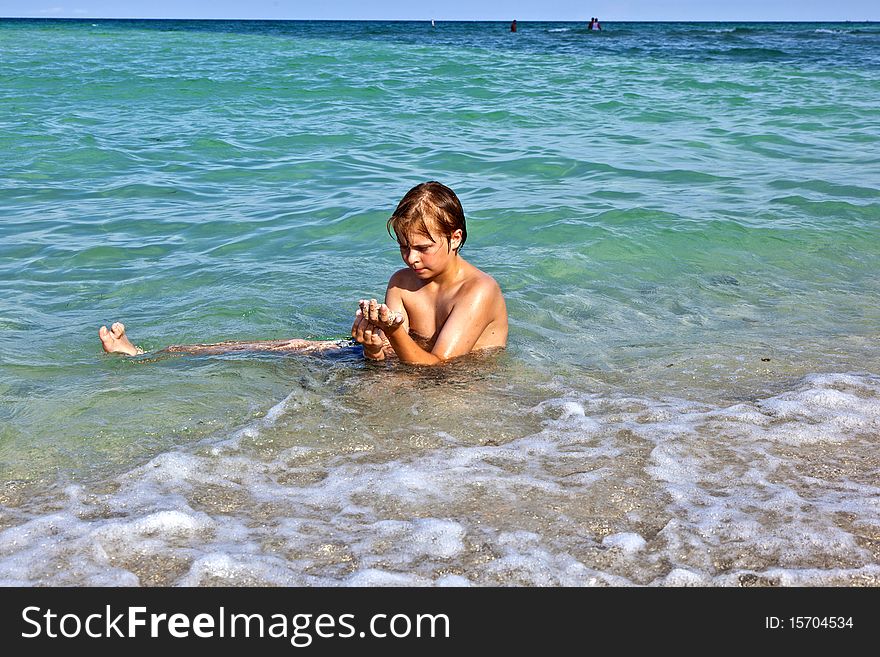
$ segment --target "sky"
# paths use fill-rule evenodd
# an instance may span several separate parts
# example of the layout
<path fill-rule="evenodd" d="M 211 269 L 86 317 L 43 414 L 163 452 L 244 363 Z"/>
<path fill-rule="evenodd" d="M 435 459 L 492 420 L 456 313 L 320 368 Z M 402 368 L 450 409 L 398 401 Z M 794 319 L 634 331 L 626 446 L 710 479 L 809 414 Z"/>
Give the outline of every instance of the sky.
<path fill-rule="evenodd" d="M 605 21 L 645 20 L 738 21 L 805 21 L 880 20 L 880 0 L 690 0 L 541 0 L 441 0 L 433 2 L 422 0 L 326 0 L 319 2 L 300 0 L 0 0 L 0 17 L 205 18 L 278 19 L 421 20 L 506 20 L 583 21 L 594 15 Z"/>

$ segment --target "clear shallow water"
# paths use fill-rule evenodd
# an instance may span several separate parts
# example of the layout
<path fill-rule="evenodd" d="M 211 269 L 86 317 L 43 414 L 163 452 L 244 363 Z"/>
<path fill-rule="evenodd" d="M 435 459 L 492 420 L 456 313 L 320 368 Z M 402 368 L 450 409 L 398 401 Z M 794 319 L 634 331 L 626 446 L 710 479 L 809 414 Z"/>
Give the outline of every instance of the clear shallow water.
<path fill-rule="evenodd" d="M 523 24 L 514 36 L 504 24 L 180 22 L 0 21 L 0 342 L 0 581 L 6 584 L 876 584 L 880 574 L 878 282 L 880 31 L 874 24 L 610 24 L 597 36 L 574 24 Z M 425 179 L 439 179 L 460 193 L 470 224 L 464 255 L 497 278 L 507 297 L 512 329 L 504 356 L 432 371 L 367 366 L 352 358 L 248 357 L 121 359 L 100 352 L 96 327 L 121 318 L 137 343 L 151 350 L 173 343 L 345 335 L 356 298 L 379 295 L 399 260 L 383 223 L 404 191 Z"/>

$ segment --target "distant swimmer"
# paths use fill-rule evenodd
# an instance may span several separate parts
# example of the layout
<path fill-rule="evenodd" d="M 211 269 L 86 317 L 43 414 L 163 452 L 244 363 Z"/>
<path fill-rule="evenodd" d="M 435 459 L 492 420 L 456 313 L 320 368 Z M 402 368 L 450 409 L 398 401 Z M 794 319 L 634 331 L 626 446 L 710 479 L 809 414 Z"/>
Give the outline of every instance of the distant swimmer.
<path fill-rule="evenodd" d="M 392 275 L 386 289 L 385 304 L 373 299 L 359 301 L 351 331 L 351 339 L 323 340 L 292 339 L 169 346 L 158 352 L 204 355 L 249 352 L 270 352 L 315 354 L 341 352 L 355 348 L 366 359 L 380 361 L 392 356 L 409 365 L 437 365 L 472 352 L 505 347 L 508 333 L 508 317 L 502 292 L 494 278 L 464 260 L 459 254 L 467 236 L 464 213 L 459 199 L 451 189 L 438 182 L 432 181 L 416 185 L 402 198 L 385 226 L 396 238 L 405 267 Z M 123 323 L 100 327 L 99 335 L 104 351 L 134 356 L 144 354 L 144 350 L 129 341 Z M 353 277 L 358 275 L 357 261 L 345 263 Z"/>
<path fill-rule="evenodd" d="M 516 19 L 514 19 L 511 24 L 510 27 L 510 31 L 512 32 L 516 32 L 517 30 L 517 23 Z"/>
<path fill-rule="evenodd" d="M 431 23 L 432 27 L 435 27 L 435 23 L 434 19 L 431 19 Z"/>
<path fill-rule="evenodd" d="M 601 25 L 597 17 L 592 17 L 588 26 L 588 30 L 592 31 L 595 30 L 602 30 Z"/>

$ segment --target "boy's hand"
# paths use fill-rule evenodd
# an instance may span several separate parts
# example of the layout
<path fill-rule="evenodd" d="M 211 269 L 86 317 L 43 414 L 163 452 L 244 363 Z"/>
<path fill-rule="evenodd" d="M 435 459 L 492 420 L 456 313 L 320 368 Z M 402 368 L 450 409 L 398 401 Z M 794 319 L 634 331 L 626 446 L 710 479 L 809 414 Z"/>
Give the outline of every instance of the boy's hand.
<path fill-rule="evenodd" d="M 363 345 L 365 357 L 375 360 L 383 360 L 385 356 L 383 348 L 387 341 L 383 332 L 364 317 L 362 311 L 359 309 L 356 314 L 351 333 L 353 339 Z"/>
<path fill-rule="evenodd" d="M 385 304 L 379 304 L 376 299 L 359 300 L 360 309 L 359 312 L 363 318 L 386 333 L 392 333 L 402 326 L 404 321 L 404 317 L 402 313 L 393 311 Z"/>

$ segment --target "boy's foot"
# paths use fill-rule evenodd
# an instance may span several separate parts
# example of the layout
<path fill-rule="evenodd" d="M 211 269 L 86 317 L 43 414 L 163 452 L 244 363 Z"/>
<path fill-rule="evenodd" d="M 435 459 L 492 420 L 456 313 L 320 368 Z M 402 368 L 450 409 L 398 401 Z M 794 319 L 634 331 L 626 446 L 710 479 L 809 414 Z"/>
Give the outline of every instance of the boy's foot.
<path fill-rule="evenodd" d="M 102 326 L 99 330 L 99 336 L 101 340 L 104 351 L 108 353 L 121 353 L 132 356 L 143 354 L 143 350 L 137 347 L 130 342 L 125 333 L 125 328 L 122 323 L 116 322 L 111 327 L 109 331 L 106 326 Z"/>

